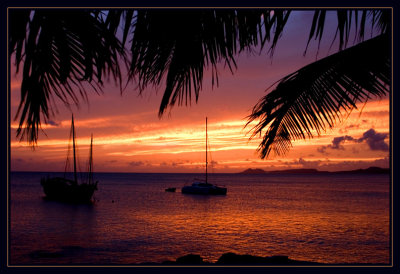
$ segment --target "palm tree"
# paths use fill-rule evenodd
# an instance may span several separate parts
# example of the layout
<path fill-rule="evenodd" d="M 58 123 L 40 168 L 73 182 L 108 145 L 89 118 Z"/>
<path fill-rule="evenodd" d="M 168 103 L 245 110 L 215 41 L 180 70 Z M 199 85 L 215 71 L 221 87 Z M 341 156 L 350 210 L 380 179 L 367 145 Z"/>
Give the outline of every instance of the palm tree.
<path fill-rule="evenodd" d="M 101 91 L 103 77 L 111 74 L 115 80 L 121 81 L 121 75 L 119 63 L 120 58 L 125 56 L 124 48 L 113 32 L 108 29 L 101 18 L 100 12 L 83 10 L 54 10 L 40 9 L 33 11 L 22 9 L 9 9 L 9 49 L 11 57 L 15 53 L 16 70 L 18 74 L 20 64 L 23 62 L 21 90 L 21 99 L 17 113 L 21 117 L 17 134 L 21 139 L 26 135 L 28 141 L 36 143 L 41 122 L 41 114 L 46 122 L 54 112 L 49 104 L 55 95 L 69 107 L 71 99 L 76 105 L 79 101 L 78 93 L 85 100 L 87 100 L 87 84 L 97 92 Z M 91 80 L 96 77 L 96 81 Z"/>
<path fill-rule="evenodd" d="M 391 81 L 391 55 L 390 14 L 388 10 L 366 11 L 362 12 L 361 26 L 356 34 L 359 40 L 363 40 L 365 21 L 368 16 L 372 17 L 372 26 L 376 25 L 379 30 L 379 36 L 344 50 L 341 50 L 348 41 L 352 11 L 337 11 L 338 17 L 338 30 L 340 34 L 339 52 L 308 65 L 284 77 L 276 83 L 276 87 L 259 101 L 249 116 L 247 125 L 254 120 L 260 121 L 252 130 L 253 132 L 251 138 L 257 135 L 262 135 L 264 129 L 267 128 L 258 149 L 261 158 L 266 158 L 272 150 L 278 155 L 284 154 L 290 150 L 292 140 L 311 138 L 317 133 L 318 137 L 327 127 L 333 128 L 337 121 L 341 120 L 342 112 L 349 113 L 356 108 L 356 103 L 361 102 L 365 103 L 372 97 L 382 97 L 389 93 Z M 312 27 L 310 32 L 309 41 L 315 36 L 321 39 L 324 19 L 326 10 L 315 11 Z M 357 16 L 357 11 L 353 12 Z"/>
<path fill-rule="evenodd" d="M 10 26 L 9 41 L 10 56 L 15 58 L 17 71 L 22 62 L 23 66 L 20 106 L 16 118 L 20 115 L 20 122 L 17 134 L 22 139 L 25 135 L 31 144 L 37 141 L 42 115 L 45 122 L 52 113 L 48 104 L 54 94 L 66 104 L 78 103 L 79 96 L 85 100 L 87 84 L 101 93 L 102 77 L 112 75 L 114 80 L 121 84 L 120 62 L 128 66 L 128 81 L 135 80 L 141 93 L 149 85 L 160 86 L 165 80 L 165 89 L 159 111 L 160 117 L 169 106 L 191 103 L 192 95 L 197 102 L 202 85 L 204 69 L 212 68 L 212 83 L 218 85 L 217 63 L 224 62 L 231 71 L 236 67 L 235 57 L 239 54 L 269 44 L 269 55 L 273 53 L 292 10 L 280 9 L 182 9 L 170 10 L 148 9 L 115 9 L 106 11 L 92 10 L 33 10 L 9 9 Z M 267 157 L 272 148 L 276 153 L 284 153 L 289 149 L 291 140 L 313 136 L 313 129 L 318 134 L 328 126 L 333 128 L 336 116 L 341 111 L 351 111 L 359 101 L 366 102 L 371 96 L 383 96 L 390 91 L 390 27 L 391 17 L 390 10 L 337 10 L 340 52 L 309 65 L 281 79 L 274 89 L 257 104 L 249 117 L 249 121 L 260 120 L 258 125 L 253 129 L 253 137 L 267 129 L 259 148 L 261 157 Z M 327 10 L 315 10 L 308 42 L 315 38 L 321 40 Z M 346 49 L 351 26 L 355 22 L 359 44 Z M 363 42 L 366 24 L 378 28 L 379 36 Z M 124 48 L 130 36 L 130 57 Z M 117 32 L 119 26 L 123 27 L 122 33 Z"/>

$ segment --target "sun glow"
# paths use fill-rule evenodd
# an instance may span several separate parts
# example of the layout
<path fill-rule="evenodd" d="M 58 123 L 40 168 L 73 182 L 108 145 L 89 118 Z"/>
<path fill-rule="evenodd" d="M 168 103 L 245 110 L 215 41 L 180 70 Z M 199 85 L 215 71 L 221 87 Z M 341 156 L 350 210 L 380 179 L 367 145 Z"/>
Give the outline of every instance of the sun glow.
<path fill-rule="evenodd" d="M 389 151 L 384 149 L 389 143 L 390 114 L 388 98 L 357 105 L 357 109 L 337 120 L 334 129 L 327 128 L 320 136 L 314 131 L 314 138 L 293 141 L 291 150 L 285 155 L 276 155 L 272 152 L 268 159 L 260 159 L 257 150 L 264 136 L 255 135 L 251 140 L 252 129 L 259 121 L 254 121 L 245 127 L 249 115 L 254 104 L 265 94 L 264 90 L 270 80 L 274 82 L 291 70 L 298 69 L 307 59 L 296 63 L 291 58 L 282 61 L 272 69 L 264 60 L 247 58 L 239 60 L 239 65 L 246 68 L 237 72 L 234 77 L 222 70 L 221 87 L 209 93 L 205 86 L 198 103 L 189 107 L 177 108 L 159 120 L 157 116 L 160 96 L 151 97 L 154 91 L 148 91 L 148 98 L 137 98 L 135 94 L 127 93 L 121 97 L 112 87 L 106 87 L 104 96 L 90 97 L 92 107 L 90 112 L 80 111 L 74 113 L 77 132 L 77 142 L 82 155 L 86 155 L 90 142 L 90 134 L 94 134 L 94 151 L 95 167 L 96 171 L 147 172 L 203 172 L 205 165 L 205 117 L 208 116 L 208 136 L 210 155 L 209 164 L 217 172 L 238 172 L 248 168 L 261 168 L 266 170 L 296 168 L 315 168 L 323 170 L 351 169 L 372 166 L 389 167 Z M 33 151 L 30 145 L 13 137 L 10 142 L 11 150 L 11 169 L 16 170 L 62 170 L 69 144 L 69 133 L 72 113 L 68 110 L 57 114 L 54 119 L 42 124 L 42 131 L 37 146 Z M 19 99 L 20 79 L 13 78 L 11 82 L 11 116 L 15 117 Z M 15 120 L 10 124 L 11 136 L 15 136 L 19 124 Z"/>
<path fill-rule="evenodd" d="M 311 139 L 294 141 L 292 150 L 283 158 L 272 154 L 267 160 L 260 159 L 257 154 L 257 149 L 262 138 L 257 136 L 250 140 L 249 130 L 254 126 L 255 122 L 244 129 L 246 121 L 242 119 L 209 119 L 208 128 L 209 147 L 211 154 L 209 159 L 210 167 L 217 172 L 236 172 L 248 168 L 262 168 L 266 170 L 314 167 L 318 169 L 327 169 L 345 162 L 351 165 L 374 163 L 387 161 L 388 152 L 369 150 L 366 143 L 344 142 L 335 151 L 332 147 L 332 140 L 338 136 L 353 136 L 355 141 L 374 125 L 374 129 L 379 133 L 386 133 L 389 126 L 388 100 L 367 103 L 360 117 L 359 112 L 355 111 L 351 114 L 337 127 Z M 203 120 L 195 123 L 170 123 L 168 120 L 138 123 L 136 117 L 145 117 L 145 115 L 132 115 L 83 119 L 77 121 L 76 126 L 78 133 L 77 142 L 81 151 L 81 155 L 85 155 L 88 149 L 90 141 L 89 132 L 94 132 L 95 160 L 97 166 L 105 170 L 136 171 L 150 172 L 154 171 L 201 172 L 205 166 L 205 125 Z M 51 132 L 58 132 L 59 138 L 42 138 L 39 142 L 35 154 L 45 162 L 58 161 L 60 167 L 67 152 L 70 121 L 65 119 L 56 123 L 46 125 L 45 129 Z M 13 159 L 22 158 L 28 154 L 29 145 L 23 142 L 12 141 Z M 124 127 L 123 133 L 114 133 L 113 127 Z M 17 124 L 12 124 L 11 128 L 15 130 Z M 389 138 L 384 138 L 387 143 Z"/>

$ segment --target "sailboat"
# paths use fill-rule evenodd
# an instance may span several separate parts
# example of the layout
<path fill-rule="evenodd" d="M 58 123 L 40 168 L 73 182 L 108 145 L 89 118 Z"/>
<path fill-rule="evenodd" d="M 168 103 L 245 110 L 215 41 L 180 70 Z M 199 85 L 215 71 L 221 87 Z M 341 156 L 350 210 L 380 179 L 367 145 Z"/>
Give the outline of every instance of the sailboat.
<path fill-rule="evenodd" d="M 214 185 L 208 182 L 208 172 L 207 168 L 208 164 L 207 156 L 208 148 L 208 144 L 207 123 L 207 116 L 206 118 L 206 162 L 205 177 L 205 181 L 197 181 L 199 180 L 194 181 L 191 185 L 182 187 L 181 192 L 185 194 L 192 194 L 213 195 L 226 195 L 227 191 L 227 188 Z"/>
<path fill-rule="evenodd" d="M 93 134 L 91 137 L 90 149 L 89 158 L 89 163 L 88 176 L 86 181 L 79 184 L 78 181 L 76 159 L 76 153 L 75 134 L 74 119 L 72 114 L 71 129 L 72 138 L 73 146 L 73 154 L 74 176 L 73 180 L 69 179 L 65 177 L 49 177 L 41 179 L 41 183 L 44 192 L 46 196 L 45 199 L 71 203 L 91 203 L 94 192 L 97 188 L 98 181 L 94 182 L 93 177 Z M 67 160 L 68 163 L 68 157 Z"/>

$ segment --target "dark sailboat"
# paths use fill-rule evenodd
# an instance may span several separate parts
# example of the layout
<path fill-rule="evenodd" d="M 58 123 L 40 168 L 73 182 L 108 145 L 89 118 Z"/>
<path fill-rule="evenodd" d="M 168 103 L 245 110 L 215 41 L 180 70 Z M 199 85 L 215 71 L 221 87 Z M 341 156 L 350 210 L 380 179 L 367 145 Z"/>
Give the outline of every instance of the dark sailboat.
<path fill-rule="evenodd" d="M 92 203 L 92 197 L 97 187 L 98 181 L 94 182 L 93 177 L 93 158 L 92 154 L 93 144 L 93 134 L 91 137 L 91 142 L 90 146 L 88 175 L 85 182 L 78 183 L 77 173 L 76 154 L 75 131 L 73 115 L 72 114 L 71 131 L 73 146 L 73 155 L 74 175 L 74 179 L 67 179 L 64 174 L 64 177 L 49 177 L 41 179 L 41 183 L 44 192 L 46 196 L 45 198 L 49 200 L 53 200 L 62 202 L 73 203 Z M 68 163 L 68 157 L 67 160 Z"/>
<path fill-rule="evenodd" d="M 191 194 L 212 195 L 226 195 L 227 191 L 227 188 L 214 185 L 208 182 L 208 172 L 207 168 L 208 164 L 207 156 L 208 146 L 207 125 L 207 116 L 206 118 L 206 162 L 205 177 L 205 181 L 197 181 L 197 180 L 190 185 L 182 187 L 181 192 L 184 194 Z"/>

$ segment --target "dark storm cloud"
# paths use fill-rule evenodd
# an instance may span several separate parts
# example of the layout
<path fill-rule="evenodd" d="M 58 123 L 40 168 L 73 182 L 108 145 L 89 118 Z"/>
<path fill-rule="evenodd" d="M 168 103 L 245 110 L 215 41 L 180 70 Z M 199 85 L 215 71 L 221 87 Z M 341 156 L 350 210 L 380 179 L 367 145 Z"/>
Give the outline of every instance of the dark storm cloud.
<path fill-rule="evenodd" d="M 344 142 L 349 141 L 354 141 L 356 140 L 352 137 L 347 135 L 345 136 L 336 137 L 332 140 L 332 144 L 326 146 L 322 146 L 317 148 L 317 151 L 322 154 L 328 154 L 326 150 L 329 148 L 330 149 L 339 150 L 344 150 L 344 148 L 342 145 Z"/>
<path fill-rule="evenodd" d="M 356 138 L 347 135 L 345 136 L 336 137 L 332 140 L 332 144 L 325 146 L 317 147 L 317 151 L 322 154 L 327 154 L 327 149 L 345 150 L 342 145 L 344 142 L 349 141 L 355 143 L 360 143 L 365 142 L 369 146 L 370 150 L 374 150 L 387 151 L 389 148 L 388 144 L 384 140 L 388 137 L 388 133 L 378 133 L 372 128 L 365 132 L 364 132 L 361 138 Z"/>
<path fill-rule="evenodd" d="M 389 148 L 388 144 L 383 141 L 388 137 L 388 133 L 378 133 L 373 129 L 371 128 L 363 134 L 363 136 L 356 141 L 361 142 L 365 141 L 368 145 L 371 150 L 376 150 L 387 151 Z"/>
<path fill-rule="evenodd" d="M 353 141 L 354 139 L 353 137 L 346 135 L 347 136 L 335 137 L 332 141 L 332 145 L 330 145 L 330 148 L 335 149 L 345 149 L 340 145 L 346 141 Z"/>

